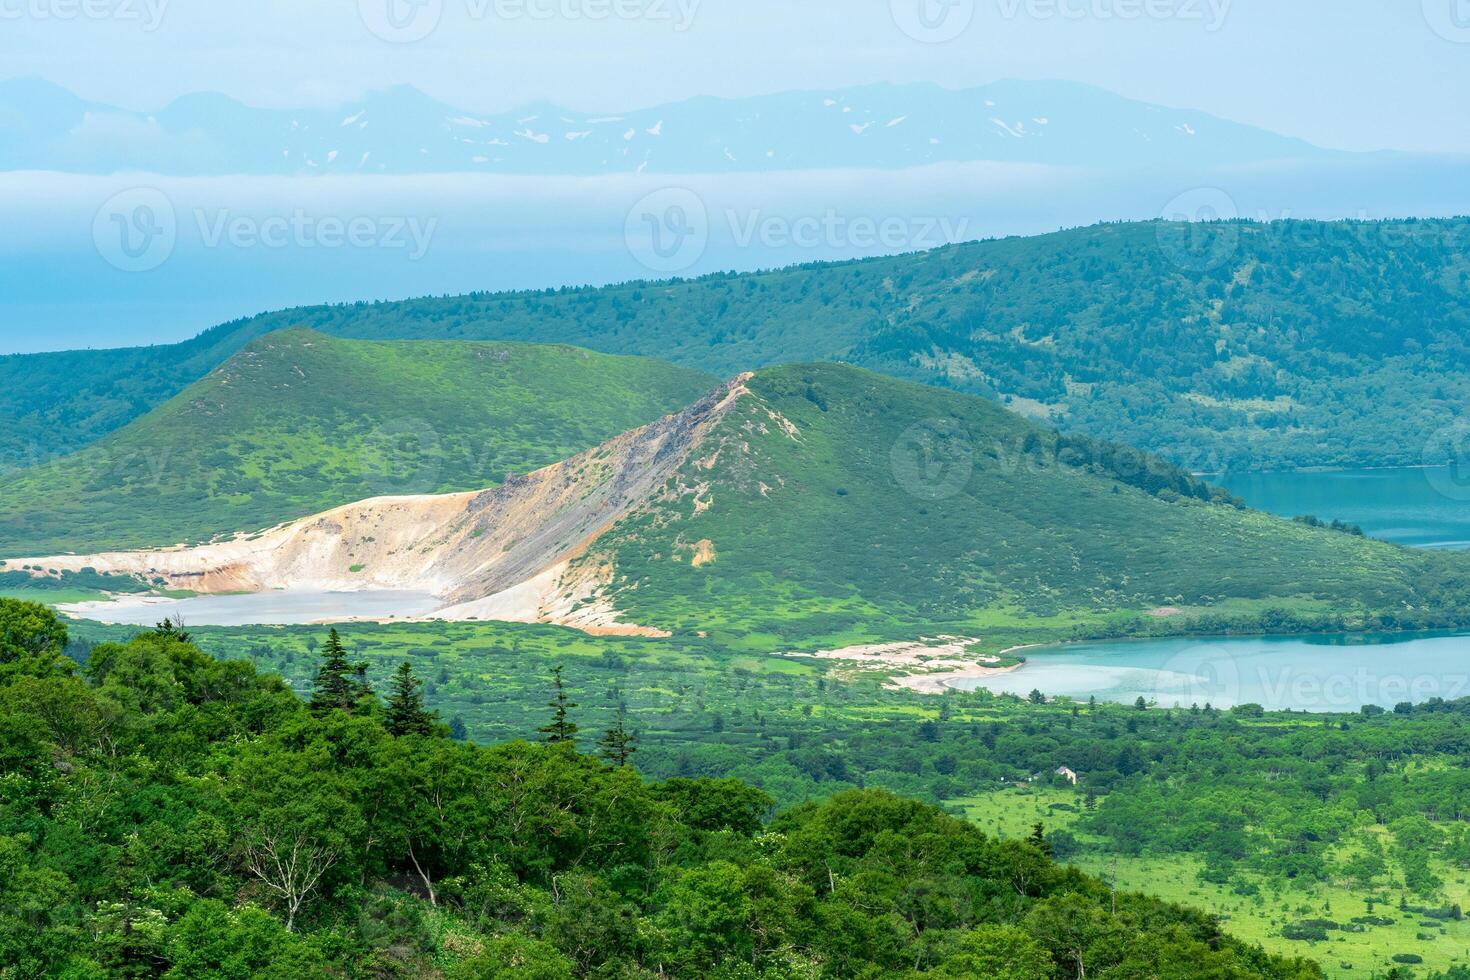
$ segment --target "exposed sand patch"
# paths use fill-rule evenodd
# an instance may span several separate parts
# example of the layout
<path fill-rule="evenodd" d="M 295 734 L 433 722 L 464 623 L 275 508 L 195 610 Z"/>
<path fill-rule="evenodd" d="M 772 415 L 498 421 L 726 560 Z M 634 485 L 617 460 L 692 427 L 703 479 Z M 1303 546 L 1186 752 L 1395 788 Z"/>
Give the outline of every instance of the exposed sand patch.
<path fill-rule="evenodd" d="M 1024 665 L 996 666 L 986 666 L 982 664 L 972 664 L 965 667 L 934 674 L 922 675 L 911 675 L 892 678 L 886 686 L 890 689 L 906 689 L 920 694 L 941 695 L 950 690 L 958 690 L 957 682 L 972 679 L 979 679 L 1006 674 L 1019 670 Z"/>
<path fill-rule="evenodd" d="M 975 662 L 966 651 L 968 647 L 979 641 L 973 638 L 943 636 L 931 639 L 862 645 L 790 656 L 806 656 L 818 659 L 870 664 L 888 667 L 952 666 Z"/>
<path fill-rule="evenodd" d="M 668 637 L 670 632 L 622 622 L 620 613 L 602 593 L 611 577 L 611 566 L 563 561 L 532 578 L 493 595 L 440 610 L 435 614 L 436 618 L 460 621 L 475 620 L 555 624 L 577 628 L 592 635 Z"/>
<path fill-rule="evenodd" d="M 694 545 L 694 552 L 691 559 L 691 567 L 699 567 L 715 562 L 717 554 L 712 541 L 708 539 L 702 539 Z"/>
<path fill-rule="evenodd" d="M 320 591 L 401 590 L 440 594 L 454 585 L 454 578 L 440 564 L 430 544 L 464 515 L 477 493 L 379 498 L 355 503 L 261 532 L 207 545 L 156 550 L 20 559 L 22 563 L 70 572 L 91 566 L 104 574 L 136 575 L 171 589 L 186 589 L 202 594 L 280 590 Z"/>
<path fill-rule="evenodd" d="M 981 656 L 969 652 L 968 648 L 979 641 L 974 638 L 944 636 L 930 639 L 863 645 L 804 654 L 783 654 L 838 662 L 842 670 L 893 673 L 885 685 L 888 689 L 905 689 L 924 694 L 942 694 L 960 680 L 1008 673 L 1018 669 L 1021 665 L 999 666 L 1002 657 Z"/>

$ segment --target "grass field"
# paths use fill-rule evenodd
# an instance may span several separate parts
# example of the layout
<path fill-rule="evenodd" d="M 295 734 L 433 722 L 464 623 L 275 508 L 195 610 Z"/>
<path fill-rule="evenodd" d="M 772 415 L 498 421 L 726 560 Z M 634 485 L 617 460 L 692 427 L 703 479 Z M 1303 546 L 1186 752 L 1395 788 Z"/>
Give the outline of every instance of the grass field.
<path fill-rule="evenodd" d="M 76 588 L 37 588 L 0 586 L 0 597 L 47 604 L 65 604 L 103 600 L 107 598 L 106 594 L 98 591 Z"/>
<path fill-rule="evenodd" d="M 1279 888 L 1263 877 L 1253 882 L 1259 893 L 1246 896 L 1229 887 L 1199 880 L 1202 862 L 1191 855 L 1140 857 L 1085 852 L 1066 859 L 1122 891 L 1137 891 L 1219 915 L 1231 933 L 1279 953 L 1308 956 L 1318 961 L 1330 977 L 1364 977 L 1396 967 L 1391 956 L 1403 953 L 1422 955 L 1424 968 L 1438 970 L 1470 963 L 1470 921 L 1434 921 L 1399 911 L 1393 902 L 1376 904 L 1371 914 L 1395 920 L 1392 925 L 1369 926 L 1362 932 L 1330 931 L 1326 942 L 1303 942 L 1282 938 L 1282 927 L 1306 919 L 1345 920 L 1369 914 L 1360 890 L 1335 883 L 1304 888 Z M 993 835 L 1011 838 L 1026 837 L 1039 822 L 1049 830 L 1073 830 L 1083 808 L 1082 792 L 1042 785 L 948 800 L 945 804 Z M 1446 901 L 1470 906 L 1470 882 L 1465 871 L 1439 863 L 1437 869 L 1445 879 Z M 1080 834 L 1083 845 L 1099 843 Z"/>

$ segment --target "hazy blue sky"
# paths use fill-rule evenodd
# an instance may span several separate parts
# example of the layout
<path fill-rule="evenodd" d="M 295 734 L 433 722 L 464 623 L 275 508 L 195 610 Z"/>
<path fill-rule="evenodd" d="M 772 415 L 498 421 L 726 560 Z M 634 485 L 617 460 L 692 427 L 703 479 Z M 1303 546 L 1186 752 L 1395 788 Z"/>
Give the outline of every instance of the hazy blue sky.
<path fill-rule="evenodd" d="M 260 105 L 336 104 L 367 90 L 405 81 L 465 108 L 492 111 L 546 98 L 580 109 L 619 109 L 702 94 L 733 95 L 870 82 L 927 80 L 956 87 L 1006 77 L 1080 79 L 1141 99 L 1204 110 L 1344 149 L 1390 148 L 1470 152 L 1464 93 L 1470 90 L 1470 0 L 360 0 L 0 0 L 0 64 L 5 74 L 40 74 L 91 98 L 151 109 L 186 91 L 218 90 Z M 369 31 L 368 23 L 401 38 L 438 26 L 415 43 L 391 43 Z M 933 43 L 963 26 L 956 39 Z"/>

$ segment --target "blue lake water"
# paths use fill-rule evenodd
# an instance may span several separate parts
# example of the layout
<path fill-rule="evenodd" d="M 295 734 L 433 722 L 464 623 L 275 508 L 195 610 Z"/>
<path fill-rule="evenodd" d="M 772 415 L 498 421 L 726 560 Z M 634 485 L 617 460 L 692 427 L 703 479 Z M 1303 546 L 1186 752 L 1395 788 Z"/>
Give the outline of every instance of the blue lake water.
<path fill-rule="evenodd" d="M 1288 517 L 1314 515 L 1326 521 L 1337 519 L 1361 525 L 1367 534 L 1411 547 L 1470 549 L 1470 473 L 1453 467 L 1340 470 L 1316 472 L 1242 473 L 1209 479 L 1243 498 L 1253 508 Z"/>
<path fill-rule="evenodd" d="M 1088 643 L 1027 651 L 1027 665 L 1009 674 L 957 682 L 955 686 L 965 690 L 984 689 L 1023 696 L 1036 689 L 1047 695 L 1132 703 L 1140 696 L 1169 708 L 1211 704 L 1219 709 L 1254 702 L 1270 709 L 1318 712 L 1356 711 L 1368 703 L 1390 708 L 1402 702 L 1420 703 L 1434 697 L 1449 699 L 1470 696 L 1470 635 L 1420 635 L 1404 636 L 1332 636 L 1153 640 Z"/>

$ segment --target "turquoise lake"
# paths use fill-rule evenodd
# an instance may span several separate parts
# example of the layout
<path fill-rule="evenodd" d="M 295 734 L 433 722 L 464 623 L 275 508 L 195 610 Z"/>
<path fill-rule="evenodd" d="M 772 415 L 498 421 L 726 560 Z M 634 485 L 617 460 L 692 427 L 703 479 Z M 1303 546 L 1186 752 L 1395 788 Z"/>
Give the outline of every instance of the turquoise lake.
<path fill-rule="evenodd" d="M 1451 466 L 1440 467 L 1269 473 L 1242 473 L 1206 478 L 1243 498 L 1252 507 L 1290 518 L 1310 514 L 1327 521 L 1337 519 L 1361 525 L 1368 534 L 1411 547 L 1470 549 L 1470 473 Z"/>
<path fill-rule="evenodd" d="M 1356 711 L 1368 703 L 1390 709 L 1401 702 L 1420 703 L 1435 697 L 1450 699 L 1470 696 L 1470 635 L 1352 636 L 1178 639 L 1085 643 L 1026 652 L 1028 662 L 1014 673 L 956 682 L 955 688 L 1027 695 L 1034 689 L 1046 695 L 1133 703 L 1140 696 L 1167 708 L 1212 705 L 1221 709 L 1244 703 L 1258 703 L 1269 709 L 1320 712 Z"/>
<path fill-rule="evenodd" d="M 1277 638 L 1183 639 L 1086 643 L 1031 652 L 1027 665 L 1013 674 L 956 683 L 964 689 L 984 688 L 1000 693 L 1061 695 L 1131 703 L 1141 696 L 1164 706 L 1259 704 L 1274 710 L 1355 711 L 1368 703 L 1390 708 L 1399 703 L 1470 696 L 1470 636 L 1451 636 L 1328 636 Z M 1307 515 L 1359 524 L 1370 535 L 1411 547 L 1470 549 L 1470 473 L 1447 467 L 1234 474 L 1209 479 L 1242 497 L 1251 507 L 1288 517 Z"/>

